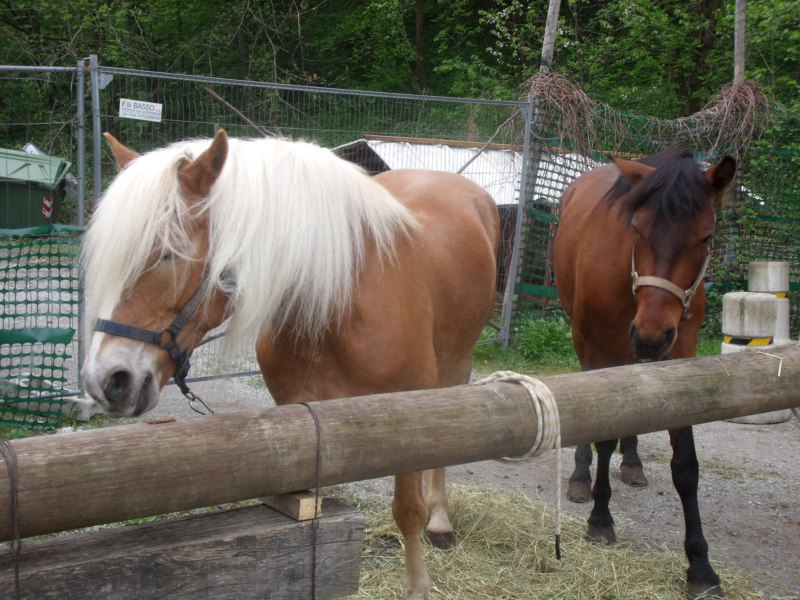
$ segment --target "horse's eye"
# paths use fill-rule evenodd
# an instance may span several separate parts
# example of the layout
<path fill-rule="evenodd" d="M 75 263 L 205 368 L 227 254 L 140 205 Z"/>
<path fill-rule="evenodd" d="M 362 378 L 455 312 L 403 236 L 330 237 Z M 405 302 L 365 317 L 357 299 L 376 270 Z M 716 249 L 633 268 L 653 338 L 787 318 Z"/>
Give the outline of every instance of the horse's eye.
<path fill-rule="evenodd" d="M 160 263 L 172 261 L 174 258 L 174 254 L 170 251 L 166 250 L 161 256 L 159 260 Z"/>
<path fill-rule="evenodd" d="M 713 235 L 710 235 L 702 239 L 702 244 L 710 244 L 713 238 Z"/>

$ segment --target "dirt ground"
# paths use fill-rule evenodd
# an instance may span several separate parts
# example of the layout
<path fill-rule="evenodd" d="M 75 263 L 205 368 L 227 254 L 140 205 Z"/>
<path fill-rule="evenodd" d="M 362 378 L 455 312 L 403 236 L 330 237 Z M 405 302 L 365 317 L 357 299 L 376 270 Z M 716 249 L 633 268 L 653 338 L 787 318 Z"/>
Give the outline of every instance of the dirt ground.
<path fill-rule="evenodd" d="M 777 598 L 800 598 L 800 422 L 794 417 L 780 424 L 756 425 L 717 422 L 696 426 L 695 437 L 701 469 L 700 508 L 712 563 L 749 572 L 761 591 Z M 630 488 L 619 481 L 619 455 L 614 456 L 611 509 L 617 524 L 617 538 L 681 552 L 684 529 L 680 503 L 672 485 L 669 464 L 671 450 L 666 432 L 641 435 L 639 448 L 650 485 L 645 488 Z M 503 489 L 521 490 L 529 496 L 552 504 L 554 500 L 554 457 L 551 453 L 519 465 L 489 461 L 448 468 L 448 482 L 491 485 Z M 264 389 L 254 385 L 254 380 L 244 378 L 196 383 L 192 387 L 217 413 L 271 406 L 272 402 Z M 175 386 L 169 385 L 164 391 L 155 415 L 184 419 L 196 417 Z M 391 477 L 351 484 L 358 495 L 391 497 Z M 565 512 L 582 519 L 587 518 L 592 505 L 570 503 L 564 496 L 561 506 Z M 564 491 L 573 466 L 573 448 L 563 449 L 561 478 Z"/>

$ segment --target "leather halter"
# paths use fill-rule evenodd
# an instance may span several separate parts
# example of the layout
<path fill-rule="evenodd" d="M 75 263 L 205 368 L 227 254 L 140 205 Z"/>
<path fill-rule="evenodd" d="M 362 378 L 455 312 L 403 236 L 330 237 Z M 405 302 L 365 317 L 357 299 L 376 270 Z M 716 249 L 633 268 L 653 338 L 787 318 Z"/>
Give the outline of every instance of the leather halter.
<path fill-rule="evenodd" d="M 197 312 L 209 285 L 209 280 L 207 273 L 192 296 L 170 325 L 160 331 L 149 330 L 104 319 L 97 319 L 94 326 L 95 330 L 104 333 L 155 345 L 169 353 L 177 368 L 173 376 L 175 382 L 181 391 L 190 401 L 199 400 L 191 391 L 186 383 L 186 379 L 190 366 L 189 358 L 191 353 L 189 349 L 177 343 L 177 339 L 183 329 L 189 321 Z M 224 273 L 222 279 L 230 279 Z"/>
<path fill-rule="evenodd" d="M 710 252 L 707 254 L 703 264 L 695 280 L 691 286 L 685 290 L 674 283 L 666 279 L 654 276 L 640 276 L 636 270 L 635 259 L 635 244 L 633 245 L 631 257 L 631 269 L 632 289 L 634 298 L 639 287 L 654 287 L 662 289 L 672 294 L 681 302 L 683 309 L 682 320 L 688 320 L 693 317 L 688 311 L 689 306 L 697 290 L 702 282 L 711 258 Z"/>

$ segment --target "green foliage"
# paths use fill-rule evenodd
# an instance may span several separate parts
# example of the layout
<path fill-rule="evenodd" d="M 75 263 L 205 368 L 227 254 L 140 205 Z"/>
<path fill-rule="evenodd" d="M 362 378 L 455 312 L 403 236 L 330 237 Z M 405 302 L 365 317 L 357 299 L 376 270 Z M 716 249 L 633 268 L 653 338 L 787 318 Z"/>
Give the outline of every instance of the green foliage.
<path fill-rule="evenodd" d="M 697 357 L 715 356 L 721 353 L 722 336 L 714 334 L 711 332 L 703 330 L 700 334 L 696 348 L 696 353 Z"/>
<path fill-rule="evenodd" d="M 527 359 L 540 364 L 567 364 L 571 363 L 578 364 L 572 345 L 571 326 L 562 318 L 558 317 L 554 319 L 534 319 L 525 321 L 519 325 L 515 342 L 523 356 Z"/>
<path fill-rule="evenodd" d="M 407 20 L 413 21 L 413 4 L 399 0 L 370 0 L 366 2 L 355 0 L 348 0 L 334 3 L 322 4 L 305 19 L 305 42 L 308 52 L 306 69 L 313 73 L 313 78 L 331 86 L 397 92 L 415 92 L 415 80 L 412 67 L 416 55 L 405 24 Z"/>
<path fill-rule="evenodd" d="M 33 434 L 30 430 L 23 427 L 0 427 L 0 440 L 6 440 L 21 439 L 29 437 Z"/>
<path fill-rule="evenodd" d="M 580 365 L 573 349 L 570 324 L 563 316 L 559 315 L 541 319 L 527 319 L 517 327 L 516 334 L 506 352 L 499 344 L 478 346 L 475 351 L 473 364 L 475 371 L 486 372 L 508 370 L 545 375 L 580 371 Z M 722 336 L 718 333 L 705 329 L 700 332 L 697 347 L 697 357 L 720 355 Z"/>
<path fill-rule="evenodd" d="M 11 9 L 0 9 L 0 64 L 71 65 L 93 53 L 112 66 L 290 83 L 307 83 L 388 91 L 416 92 L 415 62 L 421 58 L 426 89 L 432 94 L 510 98 L 521 96 L 525 80 L 538 70 L 548 3 L 532 3 L 519 0 L 437 0 L 417 4 L 403 0 L 313 0 L 261 3 L 246 0 L 181 2 L 171 0 L 15 0 Z M 717 0 L 691 2 L 640 0 L 609 2 L 575 0 L 561 3 L 554 67 L 584 88 L 591 97 L 629 112 L 671 119 L 697 110 L 732 78 L 734 3 Z M 800 0 L 750 0 L 747 5 L 747 74 L 787 106 L 798 106 L 800 50 Z M 417 57 L 417 24 L 423 40 Z"/>
<path fill-rule="evenodd" d="M 580 367 L 572 346 L 571 328 L 568 322 L 560 315 L 549 319 L 526 319 L 516 327 L 509 350 L 505 353 L 499 345 L 488 345 L 478 346 L 474 355 L 475 369 L 483 371 L 508 369 L 529 372 L 533 371 L 550 373 L 554 372 L 577 371 Z"/>

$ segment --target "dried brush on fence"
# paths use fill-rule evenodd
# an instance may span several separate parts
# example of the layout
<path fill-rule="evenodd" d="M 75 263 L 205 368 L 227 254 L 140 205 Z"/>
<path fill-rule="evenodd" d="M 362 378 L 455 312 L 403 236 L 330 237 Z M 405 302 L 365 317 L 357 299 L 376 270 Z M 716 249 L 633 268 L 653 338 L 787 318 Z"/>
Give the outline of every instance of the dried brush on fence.
<path fill-rule="evenodd" d="M 768 100 L 753 81 L 726 85 L 704 108 L 690 116 L 669 120 L 628 116 L 605 104 L 592 100 L 585 92 L 558 72 L 536 73 L 527 83 L 527 97 L 535 104 L 536 110 L 532 133 L 538 138 L 559 139 L 558 145 L 569 143 L 576 152 L 586 155 L 599 150 L 617 153 L 634 139 L 645 140 L 656 148 L 676 145 L 713 154 L 728 153 L 741 156 L 760 135 L 770 116 Z"/>

